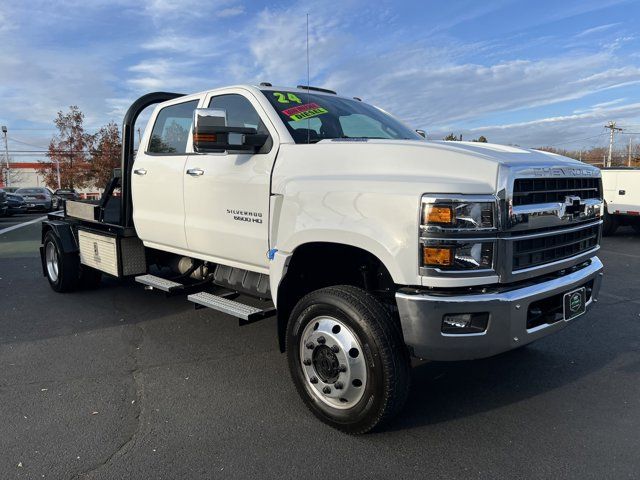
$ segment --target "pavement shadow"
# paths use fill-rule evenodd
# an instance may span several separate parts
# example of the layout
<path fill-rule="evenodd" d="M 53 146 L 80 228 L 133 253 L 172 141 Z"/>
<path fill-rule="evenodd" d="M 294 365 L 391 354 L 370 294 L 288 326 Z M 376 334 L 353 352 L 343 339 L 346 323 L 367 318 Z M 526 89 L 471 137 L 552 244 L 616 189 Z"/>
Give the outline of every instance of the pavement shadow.
<path fill-rule="evenodd" d="M 578 331 L 575 324 L 562 333 L 557 333 L 554 338 L 548 337 L 528 346 L 487 359 L 459 362 L 429 362 L 416 366 L 413 370 L 413 383 L 412 392 L 405 409 L 399 418 L 385 430 L 391 431 L 404 430 L 473 416 L 540 395 L 576 381 L 602 368 L 623 352 L 634 350 L 629 343 L 618 343 L 615 348 L 608 348 L 606 336 L 600 336 L 594 341 L 573 338 L 569 333 Z M 593 343 L 593 349 L 578 348 Z M 567 347 L 563 350 L 563 339 Z M 557 335 L 565 336 L 558 340 Z"/>

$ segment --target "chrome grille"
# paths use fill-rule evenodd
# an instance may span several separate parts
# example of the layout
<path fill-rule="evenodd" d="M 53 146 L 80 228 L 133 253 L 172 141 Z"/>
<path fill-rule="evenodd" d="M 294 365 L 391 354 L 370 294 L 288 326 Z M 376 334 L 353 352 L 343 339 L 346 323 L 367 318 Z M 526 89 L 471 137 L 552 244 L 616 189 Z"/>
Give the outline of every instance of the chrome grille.
<path fill-rule="evenodd" d="M 518 240 L 514 240 L 513 247 L 512 268 L 513 272 L 524 269 L 538 266 L 575 256 L 595 248 L 598 244 L 600 224 L 581 229 L 543 236 Z"/>
<path fill-rule="evenodd" d="M 568 178 L 521 178 L 515 179 L 513 189 L 513 206 L 564 202 L 567 196 L 574 196 L 579 197 L 583 200 L 590 199 L 598 199 L 602 198 L 600 178 L 578 178 L 570 177 Z"/>

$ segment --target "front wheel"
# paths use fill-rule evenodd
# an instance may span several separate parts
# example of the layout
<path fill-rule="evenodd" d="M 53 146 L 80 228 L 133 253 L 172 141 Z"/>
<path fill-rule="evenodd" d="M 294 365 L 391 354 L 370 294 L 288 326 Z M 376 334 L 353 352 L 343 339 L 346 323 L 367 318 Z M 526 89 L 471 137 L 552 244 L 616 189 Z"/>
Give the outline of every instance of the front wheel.
<path fill-rule="evenodd" d="M 408 396 L 410 381 L 410 363 L 409 356 L 396 320 L 377 298 L 363 290 L 352 286 L 336 286 L 314 291 L 300 300 L 292 312 L 287 330 L 287 352 L 290 371 L 298 392 L 307 406 L 319 419 L 335 428 L 351 434 L 359 434 L 367 432 L 386 423 L 400 411 Z"/>

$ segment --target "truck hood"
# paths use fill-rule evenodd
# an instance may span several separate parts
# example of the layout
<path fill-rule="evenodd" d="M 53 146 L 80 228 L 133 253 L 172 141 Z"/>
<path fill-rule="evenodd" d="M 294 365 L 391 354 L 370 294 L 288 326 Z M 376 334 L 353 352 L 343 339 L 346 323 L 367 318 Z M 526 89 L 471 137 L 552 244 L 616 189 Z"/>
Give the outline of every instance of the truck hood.
<path fill-rule="evenodd" d="M 312 145 L 290 144 L 281 145 L 274 172 L 274 193 L 283 193 L 288 183 L 325 180 L 329 182 L 356 182 L 363 188 L 376 188 L 376 184 L 384 181 L 386 189 L 398 188 L 407 193 L 461 193 L 484 194 L 496 192 L 500 170 L 512 168 L 565 168 L 569 167 L 594 168 L 572 159 L 543 151 L 487 143 L 401 140 L 366 140 L 347 139 L 343 140 L 324 140 Z"/>

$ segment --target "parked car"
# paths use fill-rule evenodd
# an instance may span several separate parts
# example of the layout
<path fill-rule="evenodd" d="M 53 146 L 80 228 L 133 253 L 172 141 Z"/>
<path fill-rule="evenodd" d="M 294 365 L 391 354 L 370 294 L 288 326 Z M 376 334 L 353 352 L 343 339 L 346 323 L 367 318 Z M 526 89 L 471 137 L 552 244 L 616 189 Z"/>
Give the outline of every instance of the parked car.
<path fill-rule="evenodd" d="M 52 202 L 53 203 L 52 207 L 54 210 L 58 210 L 62 208 L 64 204 L 64 200 L 79 200 L 80 198 L 77 192 L 73 189 L 58 189 L 53 193 Z"/>
<path fill-rule="evenodd" d="M 41 187 L 33 187 L 29 188 L 20 188 L 15 193 L 22 197 L 26 204 L 28 210 L 33 211 L 37 210 L 44 211 L 50 211 L 52 208 L 52 196 L 48 189 Z"/>
<path fill-rule="evenodd" d="M 2 187 L 2 188 L 5 192 L 6 193 L 14 193 L 20 188 L 18 187 Z"/>
<path fill-rule="evenodd" d="M 22 196 L 12 193 L 7 193 L 7 198 L 8 206 L 7 215 L 22 214 L 27 212 L 27 206 Z"/>
<path fill-rule="evenodd" d="M 3 189 L 0 189 L 0 216 L 5 216 L 7 213 L 8 208 L 6 195 L 7 195 Z"/>

